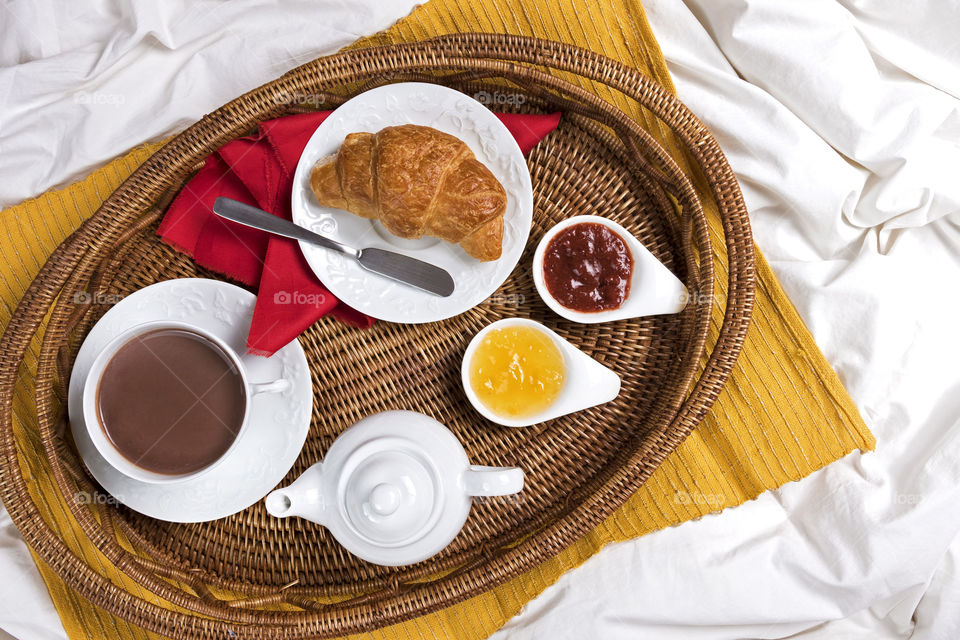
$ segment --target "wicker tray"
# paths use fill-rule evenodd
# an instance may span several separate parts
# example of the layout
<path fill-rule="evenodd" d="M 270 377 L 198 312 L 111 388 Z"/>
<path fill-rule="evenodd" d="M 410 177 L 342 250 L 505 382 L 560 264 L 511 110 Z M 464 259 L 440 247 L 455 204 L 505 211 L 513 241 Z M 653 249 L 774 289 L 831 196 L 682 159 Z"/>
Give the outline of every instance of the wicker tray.
<path fill-rule="evenodd" d="M 229 103 L 180 134 L 146 162 L 104 202 L 100 210 L 53 253 L 18 306 L 0 344 L 0 439 L 3 502 L 29 545 L 70 586 L 99 606 L 148 630 L 183 638 L 265 638 L 324 637 L 374 629 L 440 609 L 489 589 L 557 554 L 618 508 L 704 417 L 729 375 L 749 324 L 754 282 L 752 238 L 738 185 L 714 138 L 680 102 L 649 78 L 612 60 L 569 45 L 515 36 L 460 34 L 417 43 L 351 51 L 315 60 Z M 430 325 L 379 324 L 365 332 L 324 319 L 300 337 L 311 361 L 315 393 L 311 434 L 287 482 L 321 457 L 339 432 L 368 413 L 406 407 L 436 416 L 457 434 L 475 464 L 520 465 L 528 474 L 521 500 L 478 502 L 462 534 L 440 555 L 412 567 L 388 568 L 366 564 L 343 551 L 323 528 L 299 519 L 276 521 L 259 504 L 221 521 L 184 525 L 154 521 L 122 507 L 84 504 L 76 496 L 96 491 L 64 430 L 64 385 L 80 342 L 103 309 L 72 303 L 78 292 L 125 294 L 159 280 L 211 275 L 155 238 L 156 222 L 177 190 L 214 149 L 252 130 L 260 121 L 303 109 L 334 107 L 355 93 L 379 84 L 411 80 L 439 82 L 472 94 L 482 90 L 524 95 L 521 112 L 564 111 L 562 125 L 528 156 L 536 203 L 534 225 L 523 261 L 497 295 L 463 315 Z M 614 403 L 526 429 L 501 428 L 485 422 L 470 408 L 459 386 L 459 359 L 471 335 L 491 321 L 515 314 L 541 320 L 621 375 L 624 387 Z M 628 227 L 687 285 L 694 299 L 681 314 L 598 325 L 570 324 L 547 310 L 534 290 L 530 270 L 532 249 L 546 227 L 577 213 L 605 215 Z M 27 490 L 12 427 L 12 399 L 26 351 L 47 312 L 49 319 L 36 375 L 36 407 L 45 458 L 83 535 L 138 585 L 179 606 L 178 612 L 160 607 L 113 582 L 76 555 L 49 528 Z M 641 104 L 677 135 L 695 175 L 688 176 L 639 124 L 583 86 L 589 79 Z M 725 300 L 714 300 L 714 251 L 693 180 L 708 186 L 720 208 L 728 261 Z M 707 349 L 707 332 L 714 313 L 723 318 L 716 344 Z M 122 536 L 136 553 L 119 544 Z"/>

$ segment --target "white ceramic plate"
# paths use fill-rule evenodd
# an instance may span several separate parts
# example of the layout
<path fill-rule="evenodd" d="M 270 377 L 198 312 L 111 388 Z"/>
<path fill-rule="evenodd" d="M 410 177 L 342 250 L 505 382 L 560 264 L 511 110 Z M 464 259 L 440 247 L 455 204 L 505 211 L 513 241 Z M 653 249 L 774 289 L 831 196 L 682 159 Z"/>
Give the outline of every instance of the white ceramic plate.
<path fill-rule="evenodd" d="M 533 200 L 530 176 L 522 153 L 509 131 L 489 109 L 467 95 L 439 85 L 423 83 L 399 83 L 373 89 L 355 97 L 338 107 L 318 128 L 307 144 L 296 169 L 292 194 L 293 222 L 357 248 L 377 247 L 404 253 L 446 269 L 455 280 L 455 292 L 445 299 L 364 271 L 352 259 L 306 243 L 299 243 L 306 260 L 323 284 L 344 303 L 375 318 L 394 322 L 419 323 L 436 321 L 463 313 L 492 295 L 513 271 L 524 249 L 532 223 Z M 308 185 L 311 170 L 321 158 L 336 153 L 348 133 L 372 132 L 402 123 L 429 126 L 461 138 L 504 186 L 507 196 L 502 257 L 497 261 L 479 262 L 457 246 L 438 239 L 403 240 L 387 232 L 381 225 L 340 210 L 319 206 Z"/>
<path fill-rule="evenodd" d="M 242 361 L 251 382 L 271 381 L 282 377 L 292 383 L 283 393 L 262 393 L 250 397 L 250 424 L 241 434 L 225 460 L 198 477 L 172 483 L 154 484 L 134 480 L 107 463 L 91 441 L 84 423 L 82 406 L 83 386 L 94 358 L 113 337 L 136 324 L 158 320 L 187 321 L 218 336 L 238 353 L 243 354 L 256 298 L 252 293 L 231 284 L 207 279 L 177 279 L 154 284 L 126 297 L 111 308 L 90 331 L 78 353 L 70 379 L 68 402 L 72 433 L 83 461 L 97 481 L 117 500 L 144 515 L 172 522 L 198 522 L 222 518 L 242 510 L 257 502 L 281 481 L 297 459 L 309 429 L 312 400 L 312 386 L 307 360 L 298 340 L 294 340 L 271 357 L 243 356 Z"/>

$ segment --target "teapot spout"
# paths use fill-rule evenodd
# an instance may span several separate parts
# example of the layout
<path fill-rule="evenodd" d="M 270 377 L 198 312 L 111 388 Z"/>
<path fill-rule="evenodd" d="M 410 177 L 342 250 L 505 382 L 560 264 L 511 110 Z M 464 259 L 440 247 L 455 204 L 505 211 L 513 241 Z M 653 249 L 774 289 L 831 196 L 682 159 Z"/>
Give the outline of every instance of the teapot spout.
<path fill-rule="evenodd" d="M 321 525 L 325 524 L 325 506 L 322 491 L 322 463 L 318 462 L 309 468 L 287 487 L 275 490 L 265 497 L 265 507 L 270 515 L 281 518 L 296 516 L 306 519 Z"/>

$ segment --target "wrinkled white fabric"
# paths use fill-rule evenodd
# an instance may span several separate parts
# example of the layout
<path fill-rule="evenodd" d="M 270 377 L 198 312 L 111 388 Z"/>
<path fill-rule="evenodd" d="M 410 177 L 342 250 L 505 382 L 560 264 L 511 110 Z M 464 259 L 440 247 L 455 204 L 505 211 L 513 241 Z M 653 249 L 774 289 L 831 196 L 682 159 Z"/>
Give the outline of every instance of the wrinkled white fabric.
<path fill-rule="evenodd" d="M 11 637 L 20 640 L 62 640 L 65 634 L 58 615 L 44 583 L 22 539 L 6 511 L 0 505 L 0 640 L 6 640 Z"/>
<path fill-rule="evenodd" d="M 0 176 L 0 207 L 9 206 L 50 188 L 72 182 L 143 141 L 154 141 L 180 131 L 220 105 L 316 57 L 333 52 L 359 38 L 382 29 L 409 13 L 420 0 L 290 0 L 280 3 L 245 0 L 222 2 L 215 0 L 81 0 L 33 0 L 22 2 L 0 1 Z"/>
<path fill-rule="evenodd" d="M 644 4 L 682 98 L 713 130 L 741 181 L 758 244 L 879 441 L 876 453 L 851 455 L 816 474 L 734 509 L 607 548 L 549 588 L 494 637 L 498 640 L 589 638 L 621 639 L 824 638 L 960 638 L 960 375 L 957 370 L 960 305 L 960 40 L 960 1 L 948 0 L 646 0 Z M 413 2 L 297 2 L 259 7 L 254 2 L 133 2 L 122 12 L 105 2 L 45 2 L 9 4 L 0 10 L 0 182 L 0 203 L 9 204 L 80 176 L 137 143 L 174 132 L 227 100 L 306 60 L 384 26 L 407 12 Z M 0 593 L 0 627 L 22 639 L 63 637 L 40 579 L 9 521 L 0 519 L 0 576 L 16 576 L 19 587 Z"/>
<path fill-rule="evenodd" d="M 878 440 L 876 453 L 854 454 L 814 475 L 737 508 L 606 549 L 537 598 L 494 638 L 680 638 L 904 638 L 953 640 L 960 637 L 960 397 L 958 314 L 960 310 L 960 49 L 954 31 L 960 20 L 960 3 L 943 1 L 725 0 L 645 0 L 645 6 L 683 101 L 714 131 L 741 183 L 758 243 Z"/>

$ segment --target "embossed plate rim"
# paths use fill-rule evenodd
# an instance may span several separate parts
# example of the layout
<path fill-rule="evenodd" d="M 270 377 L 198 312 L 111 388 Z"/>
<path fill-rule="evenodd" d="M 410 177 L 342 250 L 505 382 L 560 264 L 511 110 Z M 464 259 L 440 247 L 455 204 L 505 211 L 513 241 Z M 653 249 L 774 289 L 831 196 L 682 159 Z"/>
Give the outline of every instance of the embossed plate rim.
<path fill-rule="evenodd" d="M 89 368 L 100 349 L 120 330 L 141 322 L 158 319 L 187 319 L 218 335 L 243 355 L 256 296 L 236 285 L 205 278 L 181 278 L 155 283 L 126 296 L 105 313 L 89 332 L 77 354 L 69 386 L 68 401 L 71 429 L 80 455 L 91 474 L 117 500 L 143 515 L 171 522 L 202 522 L 222 518 L 243 510 L 259 501 L 284 478 L 299 456 L 309 431 L 312 406 L 312 383 L 305 351 L 295 339 L 269 358 L 242 356 L 252 381 L 268 380 L 279 373 L 293 384 L 285 392 L 257 394 L 250 398 L 251 423 L 241 436 L 228 460 L 196 478 L 174 483 L 154 484 L 139 482 L 117 471 L 99 454 L 86 431 L 82 408 L 82 390 Z M 202 306 L 209 300 L 216 306 L 209 312 Z"/>
<path fill-rule="evenodd" d="M 304 148 L 294 176 L 291 204 L 294 222 L 358 248 L 378 247 L 410 255 L 445 268 L 455 278 L 456 290 L 449 298 L 443 298 L 402 285 L 365 271 L 351 259 L 301 241 L 301 249 L 310 267 L 331 293 L 346 304 L 375 318 L 394 322 L 421 323 L 436 321 L 458 315 L 481 303 L 494 293 L 513 272 L 525 249 L 533 219 L 533 194 L 531 180 L 523 153 L 505 125 L 486 107 L 466 94 L 444 86 L 429 83 L 410 82 L 385 85 L 357 95 L 340 106 L 321 123 Z M 369 221 L 344 211 L 319 206 L 309 188 L 309 172 L 320 158 L 335 153 L 348 133 L 371 130 L 404 123 L 432 126 L 462 139 L 505 187 L 508 199 L 504 233 L 503 254 L 498 261 L 483 263 L 469 257 L 459 246 L 440 241 L 423 248 L 414 248 L 385 240 Z"/>

